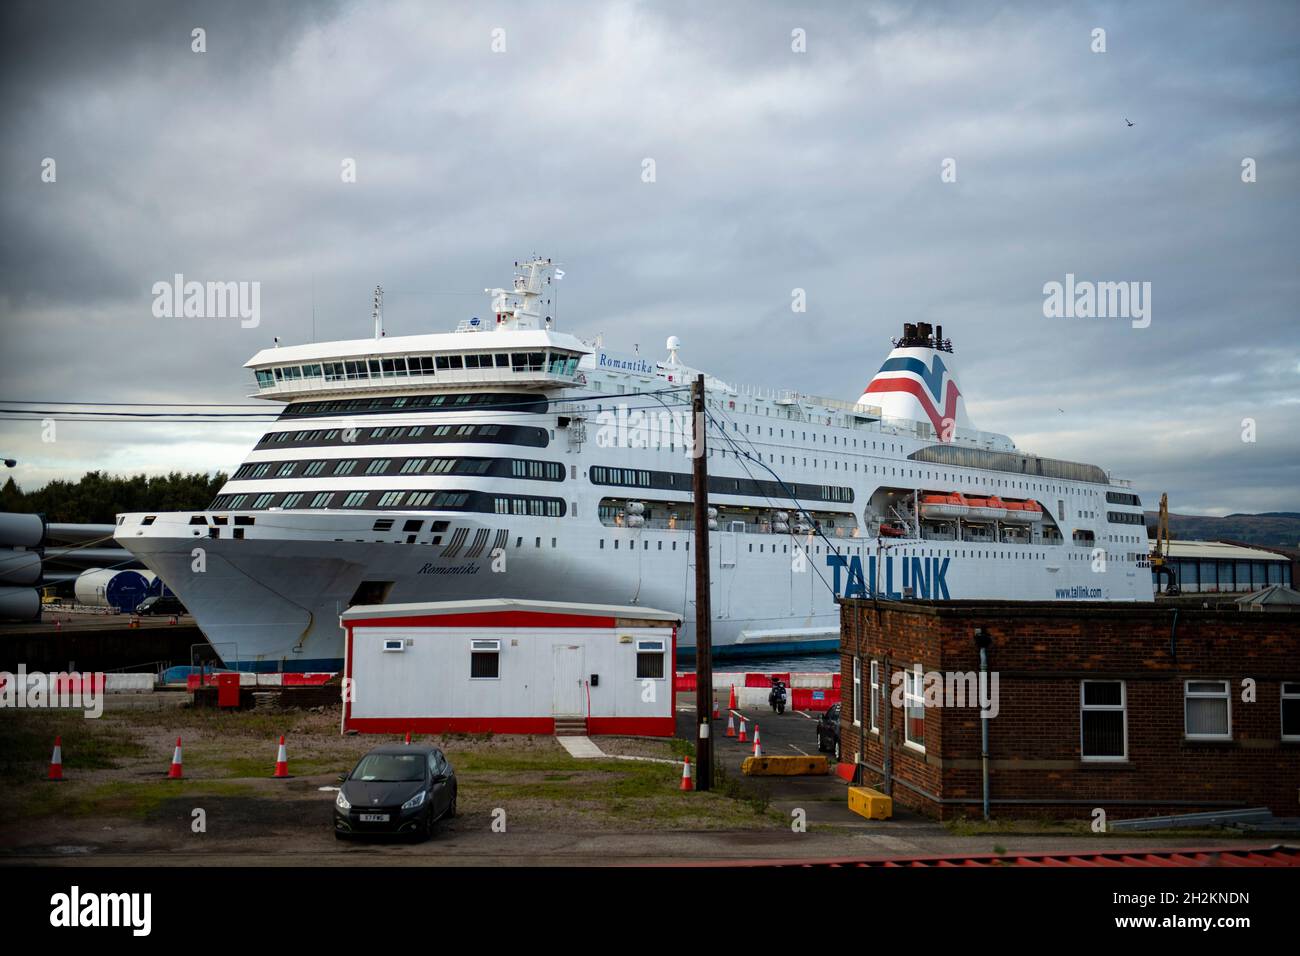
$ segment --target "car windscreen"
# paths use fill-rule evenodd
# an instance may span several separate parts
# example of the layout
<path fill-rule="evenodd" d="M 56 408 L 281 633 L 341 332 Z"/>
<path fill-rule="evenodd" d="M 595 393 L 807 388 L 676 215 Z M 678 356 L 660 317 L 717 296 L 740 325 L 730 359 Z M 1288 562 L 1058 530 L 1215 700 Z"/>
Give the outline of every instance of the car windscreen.
<path fill-rule="evenodd" d="M 351 776 L 351 779 L 366 782 L 411 782 L 424 780 L 426 759 L 424 754 L 412 754 L 369 754 L 363 758 Z"/>

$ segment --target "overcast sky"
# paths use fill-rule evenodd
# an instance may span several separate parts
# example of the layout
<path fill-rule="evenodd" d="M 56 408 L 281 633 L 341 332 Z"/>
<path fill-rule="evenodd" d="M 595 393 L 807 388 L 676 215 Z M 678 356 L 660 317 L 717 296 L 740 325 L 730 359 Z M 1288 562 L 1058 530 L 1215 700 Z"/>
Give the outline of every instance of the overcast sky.
<path fill-rule="evenodd" d="M 906 320 L 944 324 L 972 420 L 1038 454 L 1092 462 L 1133 481 L 1150 508 L 1164 490 L 1179 513 L 1300 510 L 1300 243 L 1300 6 L 1293 2 L 1040 4 L 758 3 L 67 3 L 4 3 L 0 28 L 0 215 L 0 400 L 243 403 L 252 385 L 241 364 L 278 335 L 284 344 L 370 335 L 370 290 L 384 284 L 389 335 L 444 330 L 487 307 L 483 287 L 508 284 L 511 261 L 536 252 L 563 262 L 558 327 L 659 358 L 669 334 L 683 339 L 682 359 L 724 379 L 856 400 Z M 11 474 L 28 489 L 96 467 L 120 473 L 233 470 L 262 428 L 243 424 L 58 424 L 55 442 L 42 442 L 41 425 L 0 414 L 0 454 L 20 459 Z M 243 329 L 238 319 L 155 318 L 151 286 L 179 272 L 189 280 L 261 282 L 261 325 Z M 1081 280 L 1151 282 L 1151 321 L 1044 317 L 1044 285 L 1069 274 Z M 794 288 L 806 290 L 807 312 L 791 311 Z M 193 29 L 206 30 L 206 52 L 193 52 Z M 55 182 L 42 181 L 44 159 L 55 159 Z M 1256 182 L 1243 182 L 1244 159 L 1254 159 Z M 356 182 L 343 182 L 344 161 L 355 160 Z M 1245 418 L 1255 421 L 1255 442 L 1242 441 Z"/>

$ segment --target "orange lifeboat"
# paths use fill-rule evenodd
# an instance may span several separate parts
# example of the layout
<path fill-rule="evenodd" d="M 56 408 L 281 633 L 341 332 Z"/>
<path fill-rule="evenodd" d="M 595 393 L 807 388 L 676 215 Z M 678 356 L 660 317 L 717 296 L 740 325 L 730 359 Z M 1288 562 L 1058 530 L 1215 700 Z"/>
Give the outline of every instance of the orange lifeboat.
<path fill-rule="evenodd" d="M 922 496 L 920 506 L 922 518 L 943 520 L 964 517 L 968 515 L 970 509 L 962 495 L 955 493 L 950 494 L 934 494 Z"/>
<path fill-rule="evenodd" d="M 1034 523 L 1042 520 L 1043 512 L 1041 507 L 1034 501 L 1023 501 L 1021 502 L 1004 502 L 1008 513 L 1004 521 L 1018 523 Z"/>
<path fill-rule="evenodd" d="M 971 520 L 987 521 L 1004 519 L 1007 514 L 1007 510 L 1002 500 L 994 496 L 989 498 L 971 498 L 967 499 L 970 509 L 969 516 Z"/>

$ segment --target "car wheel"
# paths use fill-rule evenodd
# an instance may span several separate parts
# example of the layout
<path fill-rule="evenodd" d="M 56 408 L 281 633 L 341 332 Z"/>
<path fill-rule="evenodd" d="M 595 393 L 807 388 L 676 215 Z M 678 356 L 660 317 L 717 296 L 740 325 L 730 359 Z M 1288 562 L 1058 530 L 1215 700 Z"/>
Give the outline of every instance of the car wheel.
<path fill-rule="evenodd" d="M 445 816 L 448 819 L 456 818 L 457 812 L 457 802 L 458 790 L 454 788 L 452 792 L 451 800 L 448 806 Z"/>
<path fill-rule="evenodd" d="M 825 743 L 824 738 L 818 730 L 817 737 L 817 748 L 819 753 L 825 753 L 827 749 Z"/>
<path fill-rule="evenodd" d="M 421 834 L 424 840 L 432 839 L 436 831 L 436 821 L 432 809 L 432 804 L 426 813 L 424 817 L 423 827 L 421 829 Z"/>
<path fill-rule="evenodd" d="M 840 762 L 841 758 L 841 747 L 840 740 L 837 738 L 834 742 L 834 749 L 833 747 L 834 758 L 836 762 Z"/>

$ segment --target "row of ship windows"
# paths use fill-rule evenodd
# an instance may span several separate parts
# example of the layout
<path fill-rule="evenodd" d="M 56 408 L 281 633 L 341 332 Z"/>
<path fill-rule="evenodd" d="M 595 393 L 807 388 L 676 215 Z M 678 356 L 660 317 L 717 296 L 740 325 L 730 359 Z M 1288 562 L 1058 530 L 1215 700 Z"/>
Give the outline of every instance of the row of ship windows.
<path fill-rule="evenodd" d="M 365 429 L 350 428 L 310 429 L 265 434 L 255 447 L 262 448 L 276 445 L 299 446 L 413 442 L 486 442 L 546 447 L 549 438 L 547 430 L 537 427 L 488 424 L 463 424 L 428 426 L 382 426 Z M 924 471 L 917 469 L 872 464 L 870 472 L 875 475 L 912 478 L 960 484 L 1063 493 L 1069 490 L 1056 486 L 1003 479 L 982 479 L 977 476 Z M 620 477 L 602 481 L 593 477 L 594 483 L 663 488 L 689 487 L 688 476 L 661 472 L 646 472 L 642 469 L 607 469 Z M 794 496 L 829 501 L 853 501 L 853 489 L 839 486 L 806 485 L 797 483 L 788 487 L 805 489 Z M 743 483 L 771 486 L 770 490 L 762 492 L 729 492 L 785 496 L 780 482 L 720 479 L 734 483 L 733 488 Z M 1143 515 L 1112 512 L 1117 523 L 1143 523 Z M 839 470 L 839 463 L 823 459 L 821 465 Z M 1079 517 L 1096 518 L 1096 511 L 1079 511 Z M 1072 489 L 1077 493 L 1096 496 L 1097 492 L 1090 489 Z M 711 449 L 710 456 L 717 450 L 724 460 L 727 456 L 726 449 Z M 776 465 L 778 456 L 769 453 L 769 462 Z M 779 455 L 780 465 L 786 465 L 786 455 Z M 717 488 L 717 493 L 729 493 L 726 488 Z M 852 470 L 858 472 L 859 463 L 853 463 Z M 790 456 L 790 464 L 796 464 L 796 456 Z M 849 472 L 849 462 L 844 462 L 844 471 Z M 808 458 L 802 458 L 802 464 L 808 467 Z M 818 467 L 815 457 L 811 467 Z"/>
<path fill-rule="evenodd" d="M 1092 489 L 1038 484 L 1033 482 L 1004 479 L 987 479 L 977 475 L 966 475 L 924 471 L 920 469 L 877 465 L 872 464 L 870 473 L 874 475 L 915 478 L 961 485 L 984 486 L 1031 492 L 1096 496 L 1100 493 Z M 859 472 L 859 463 L 824 459 L 810 458 L 790 455 L 788 464 L 855 473 Z M 787 456 L 768 453 L 768 463 L 785 465 Z M 716 450 L 723 459 L 728 457 L 726 448 L 709 448 L 709 456 L 713 457 Z M 739 459 L 756 457 L 761 463 L 761 455 L 740 454 L 733 451 L 731 457 Z M 867 474 L 867 466 L 864 462 L 860 467 L 861 474 Z M 1095 512 L 1087 512 L 1088 516 L 1095 517 Z"/>
<path fill-rule="evenodd" d="M 219 495 L 206 510 L 213 511 L 235 510 L 357 508 L 388 509 L 410 509 L 423 508 L 471 512 L 558 517 L 566 514 L 565 502 L 558 498 L 517 495 L 504 495 L 473 491 L 402 491 L 302 492 L 244 493 Z"/>
<path fill-rule="evenodd" d="M 549 440 L 547 429 L 533 427 L 481 423 L 477 424 L 400 426 L 393 427 L 309 429 L 265 434 L 256 445 L 257 449 L 278 445 L 297 446 L 346 445 L 355 444 L 452 442 L 486 442 L 537 447 L 546 447 Z"/>
<path fill-rule="evenodd" d="M 447 371 L 497 369 L 513 373 L 544 372 L 555 375 L 572 376 L 576 371 L 580 356 L 574 353 L 551 351 L 403 356 L 277 366 L 255 371 L 259 388 L 268 388 L 283 383 L 317 380 L 331 382 L 435 376 L 435 371 Z"/>
<path fill-rule="evenodd" d="M 854 502 L 854 491 L 850 487 L 815 485 L 795 482 L 790 483 L 771 480 L 749 479 L 709 476 L 709 490 L 710 494 L 728 494 L 841 502 Z M 655 471 L 640 469 L 593 466 L 590 470 L 590 479 L 593 484 L 627 487 L 689 490 L 692 486 L 691 474 Z"/>
<path fill-rule="evenodd" d="M 564 466 L 558 462 L 527 459 L 500 458 L 449 457 L 395 459 L 381 458 L 245 463 L 232 475 L 232 480 L 251 480 L 275 478 L 345 477 L 357 473 L 368 475 L 435 475 L 442 474 L 477 475 L 557 481 L 565 480 Z"/>
<path fill-rule="evenodd" d="M 280 417 L 307 417 L 343 414 L 380 414 L 392 412 L 447 411 L 460 411 L 489 408 L 496 410 L 527 412 L 544 412 L 549 404 L 544 397 L 513 393 L 472 392 L 468 393 L 443 393 L 408 396 L 371 396 L 359 398 L 290 403 Z"/>

